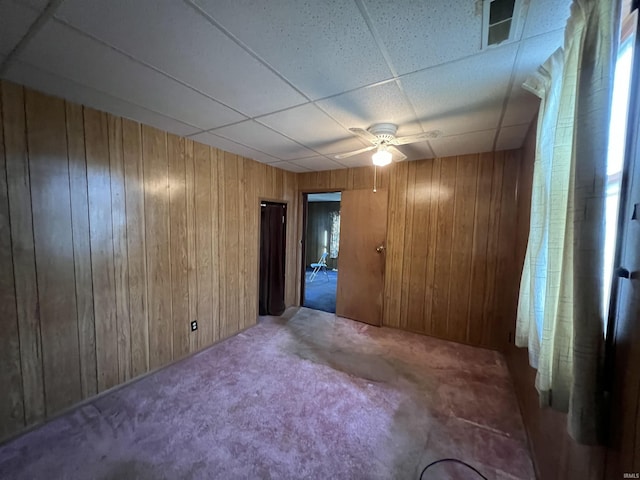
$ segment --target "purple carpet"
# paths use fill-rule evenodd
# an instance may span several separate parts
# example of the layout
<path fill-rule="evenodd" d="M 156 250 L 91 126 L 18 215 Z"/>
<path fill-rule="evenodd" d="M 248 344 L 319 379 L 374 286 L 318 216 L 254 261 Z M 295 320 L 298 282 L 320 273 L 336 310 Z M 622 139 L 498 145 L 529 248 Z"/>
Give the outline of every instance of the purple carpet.
<path fill-rule="evenodd" d="M 504 360 L 499 353 L 385 328 L 377 328 L 303 308 L 289 320 L 267 320 L 213 347 L 136 382 L 106 394 L 0 447 L 0 479 L 418 479 L 425 465 L 444 456 L 463 459 L 491 479 L 534 479 L 534 475 L 519 411 Z M 425 472 L 424 479 L 479 479 L 462 466 L 439 464 Z"/>

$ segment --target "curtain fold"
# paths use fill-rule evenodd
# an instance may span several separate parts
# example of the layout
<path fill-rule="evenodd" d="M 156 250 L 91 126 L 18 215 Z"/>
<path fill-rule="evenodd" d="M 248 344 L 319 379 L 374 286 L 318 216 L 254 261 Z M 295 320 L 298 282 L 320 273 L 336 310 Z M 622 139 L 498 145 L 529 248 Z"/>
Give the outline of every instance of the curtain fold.
<path fill-rule="evenodd" d="M 565 34 L 564 48 L 555 52 L 543 66 L 538 76 L 527 81 L 524 87 L 541 97 L 534 169 L 530 231 L 522 277 L 517 316 L 516 345 L 529 348 L 530 364 L 537 369 L 536 384 L 541 404 L 568 412 L 568 432 L 580 443 L 598 443 L 601 414 L 601 368 L 604 340 L 601 293 L 604 240 L 606 166 L 609 122 L 617 37 L 618 0 L 574 0 Z"/>

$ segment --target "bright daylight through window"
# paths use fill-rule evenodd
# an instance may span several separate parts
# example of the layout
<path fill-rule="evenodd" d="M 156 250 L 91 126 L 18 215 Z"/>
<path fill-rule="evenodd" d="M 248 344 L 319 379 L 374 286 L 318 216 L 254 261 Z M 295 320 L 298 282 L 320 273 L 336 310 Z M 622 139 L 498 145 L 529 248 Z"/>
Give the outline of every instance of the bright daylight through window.
<path fill-rule="evenodd" d="M 604 331 L 606 331 L 613 265 L 615 251 L 617 227 L 617 215 L 619 206 L 620 190 L 624 158 L 629 94 L 635 35 L 630 35 L 621 42 L 616 63 L 611 115 L 609 130 L 609 141 L 607 165 L 606 194 L 606 225 L 604 259 L 603 284 L 603 307 Z"/>

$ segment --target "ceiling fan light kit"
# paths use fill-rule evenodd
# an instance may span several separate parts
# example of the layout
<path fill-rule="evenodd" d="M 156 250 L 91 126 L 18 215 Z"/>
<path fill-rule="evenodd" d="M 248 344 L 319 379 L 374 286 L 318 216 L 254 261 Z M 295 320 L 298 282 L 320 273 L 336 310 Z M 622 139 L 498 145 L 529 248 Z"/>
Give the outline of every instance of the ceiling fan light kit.
<path fill-rule="evenodd" d="M 398 126 L 391 123 L 381 123 L 372 125 L 368 129 L 354 128 L 349 129 L 353 134 L 358 136 L 372 144 L 371 146 L 337 155 L 334 157 L 339 160 L 373 150 L 377 150 L 372 156 L 372 161 L 375 166 L 384 166 L 390 164 L 392 160 L 399 161 L 405 160 L 407 156 L 394 146 L 425 141 L 429 139 L 437 137 L 442 133 L 436 130 L 420 133 L 415 135 L 400 137 L 395 136 Z"/>
<path fill-rule="evenodd" d="M 374 165 L 379 166 L 385 166 L 391 163 L 392 159 L 392 154 L 388 150 L 385 145 L 380 145 L 377 150 L 372 156 L 372 160 Z"/>

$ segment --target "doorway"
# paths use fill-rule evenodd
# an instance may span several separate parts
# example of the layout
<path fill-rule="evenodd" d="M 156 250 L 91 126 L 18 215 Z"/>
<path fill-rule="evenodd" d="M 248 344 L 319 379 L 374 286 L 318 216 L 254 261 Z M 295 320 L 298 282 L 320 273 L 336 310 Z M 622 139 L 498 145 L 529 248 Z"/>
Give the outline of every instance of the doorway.
<path fill-rule="evenodd" d="M 302 289 L 303 293 L 302 304 L 305 307 L 332 313 L 336 313 L 336 300 L 340 235 L 341 192 L 305 194 L 306 216 L 304 242 L 304 273 Z"/>
<path fill-rule="evenodd" d="M 259 315 L 281 315 L 285 309 L 285 269 L 286 239 L 286 220 L 287 204 L 263 201 L 260 203 L 261 211 L 260 244 L 259 293 Z"/>

